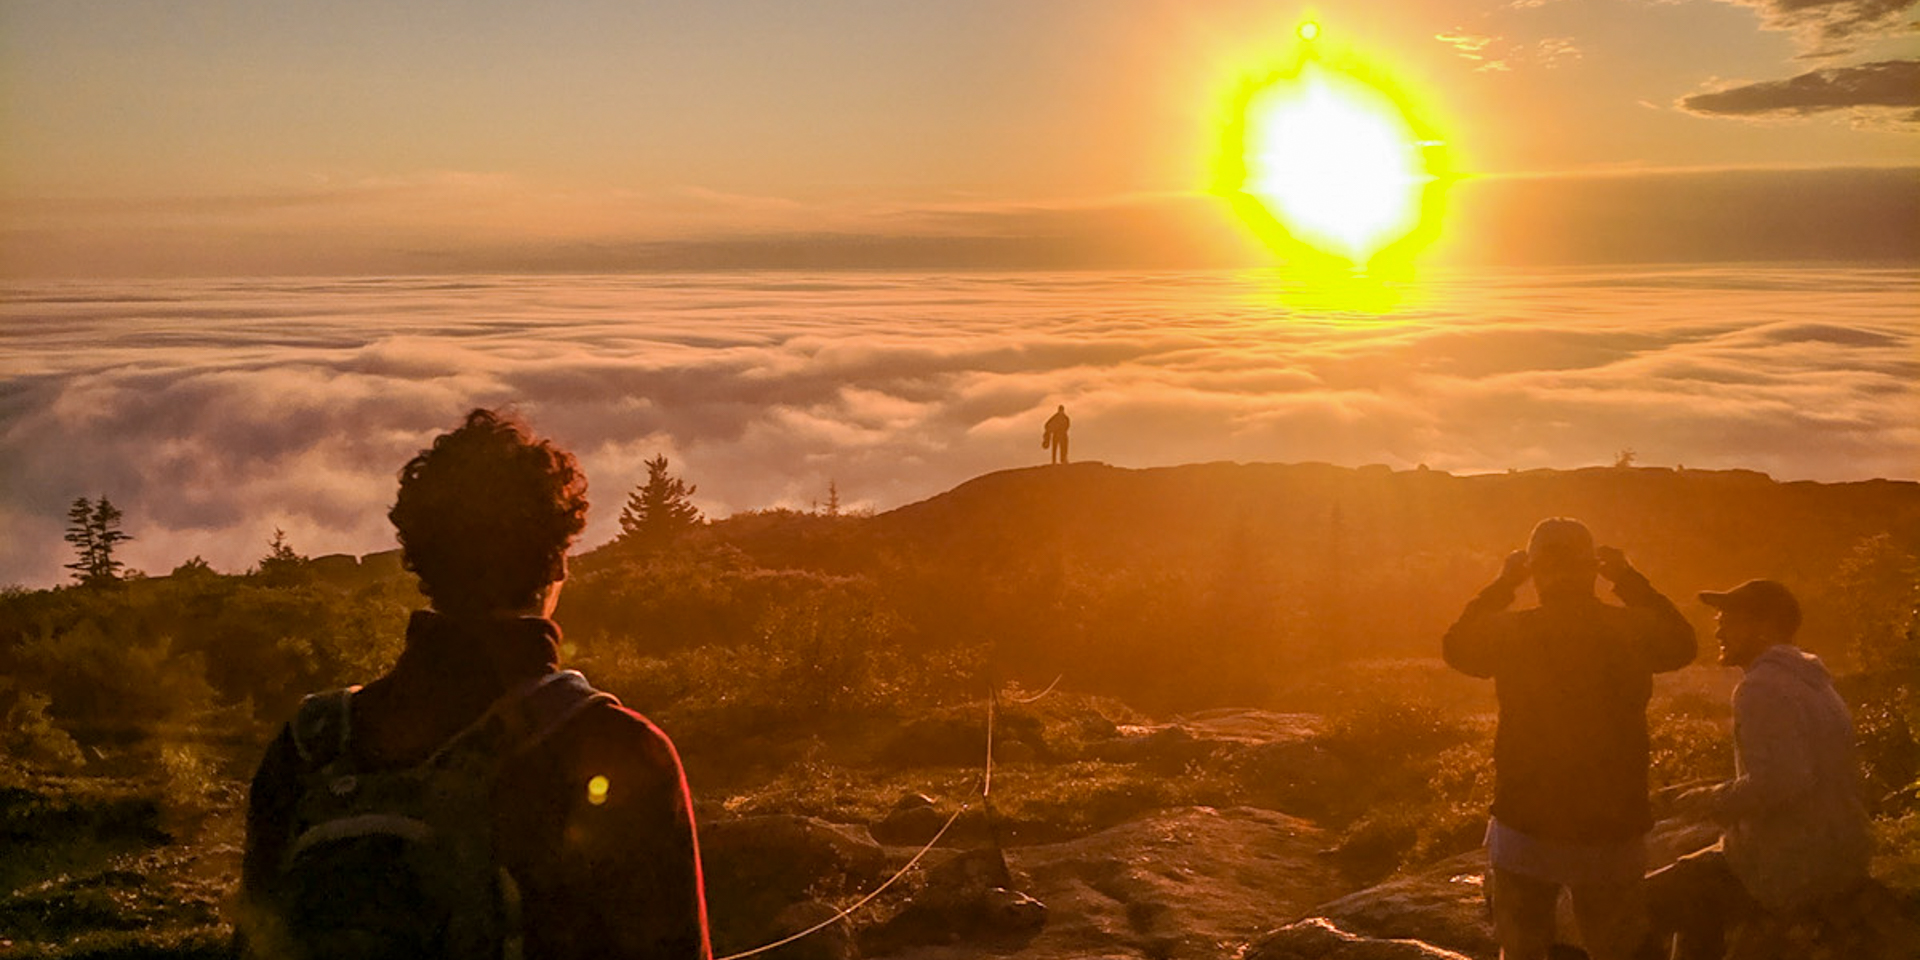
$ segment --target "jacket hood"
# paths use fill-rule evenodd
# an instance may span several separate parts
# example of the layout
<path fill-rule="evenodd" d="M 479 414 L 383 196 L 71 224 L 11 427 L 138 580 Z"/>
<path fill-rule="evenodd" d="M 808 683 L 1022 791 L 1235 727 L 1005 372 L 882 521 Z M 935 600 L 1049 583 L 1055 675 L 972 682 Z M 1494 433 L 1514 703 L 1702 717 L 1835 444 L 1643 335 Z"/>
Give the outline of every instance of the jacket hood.
<path fill-rule="evenodd" d="M 1777 672 L 1793 678 L 1810 687 L 1821 688 L 1831 687 L 1831 675 L 1819 657 L 1789 644 L 1779 644 L 1768 649 L 1759 655 L 1748 668 L 1748 673 Z"/>

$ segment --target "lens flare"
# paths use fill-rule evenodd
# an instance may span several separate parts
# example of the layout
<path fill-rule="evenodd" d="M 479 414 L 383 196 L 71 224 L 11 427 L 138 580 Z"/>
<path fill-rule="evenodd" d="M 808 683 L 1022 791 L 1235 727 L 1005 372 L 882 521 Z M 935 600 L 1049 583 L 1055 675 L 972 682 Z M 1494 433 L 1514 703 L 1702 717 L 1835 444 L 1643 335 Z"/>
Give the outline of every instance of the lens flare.
<path fill-rule="evenodd" d="M 1425 172 L 1416 135 L 1392 101 L 1360 83 L 1311 67 L 1297 83 L 1269 88 L 1249 104 L 1246 152 L 1248 175 L 1243 189 L 1261 202 L 1298 240 L 1358 263 L 1409 232 L 1419 218 L 1421 191 L 1431 178 Z"/>
<path fill-rule="evenodd" d="M 1436 236 L 1443 192 L 1450 175 L 1445 168 L 1445 144 L 1379 71 L 1366 68 L 1360 60 L 1311 43 L 1301 43 L 1295 68 L 1244 80 L 1233 101 L 1218 182 L 1245 222 L 1288 265 L 1290 273 L 1359 273 L 1382 279 L 1409 273 L 1411 257 Z M 1318 24 L 1308 21 L 1297 28 L 1302 41 L 1323 36 Z"/>
<path fill-rule="evenodd" d="M 596 806 L 603 805 L 607 799 L 610 785 L 607 777 L 600 775 L 596 775 L 589 780 L 587 786 L 587 799 L 590 804 Z"/>

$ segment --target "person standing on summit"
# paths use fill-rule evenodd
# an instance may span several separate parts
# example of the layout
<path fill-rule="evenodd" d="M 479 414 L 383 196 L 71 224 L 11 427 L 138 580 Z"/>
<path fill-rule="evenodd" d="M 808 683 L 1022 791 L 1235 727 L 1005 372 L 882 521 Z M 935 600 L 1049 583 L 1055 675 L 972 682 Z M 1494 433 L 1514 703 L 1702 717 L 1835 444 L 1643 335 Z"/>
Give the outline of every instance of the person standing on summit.
<path fill-rule="evenodd" d="M 1043 436 L 1043 445 L 1052 451 L 1050 464 L 1068 464 L 1068 437 L 1071 421 L 1064 409 L 1064 405 L 1060 405 L 1052 416 L 1045 422 Z"/>
<path fill-rule="evenodd" d="M 1510 553 L 1498 578 L 1471 601 L 1443 639 L 1443 659 L 1457 671 L 1494 680 L 1499 719 L 1494 748 L 1495 791 L 1487 837 L 1490 867 L 1486 889 L 1502 960 L 1544 960 L 1553 941 L 1555 905 L 1561 888 L 1568 888 L 1582 940 L 1594 960 L 1624 960 L 1633 956 L 1648 926 L 1641 881 L 1646 861 L 1646 835 L 1653 823 L 1648 795 L 1649 743 L 1646 715 L 1654 673 L 1679 669 L 1694 660 L 1697 642 L 1689 621 L 1612 547 L 1596 547 L 1587 527 L 1575 519 L 1550 517 L 1533 528 L 1528 548 Z M 1519 587 L 1531 578 L 1538 594 L 1538 606 L 1509 611 Z M 1605 603 L 1594 594 L 1596 576 L 1606 577 L 1625 606 Z"/>

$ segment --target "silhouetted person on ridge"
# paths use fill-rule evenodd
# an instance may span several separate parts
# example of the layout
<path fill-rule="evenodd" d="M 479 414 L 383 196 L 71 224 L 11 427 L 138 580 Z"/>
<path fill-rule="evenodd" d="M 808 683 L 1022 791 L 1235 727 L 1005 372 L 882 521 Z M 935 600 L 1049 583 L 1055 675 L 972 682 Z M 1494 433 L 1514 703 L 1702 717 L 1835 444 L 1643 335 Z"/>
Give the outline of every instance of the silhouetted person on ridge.
<path fill-rule="evenodd" d="M 1717 821 L 1725 827 L 1722 840 L 1647 877 L 1648 899 L 1659 956 L 1667 957 L 1666 940 L 1678 934 L 1673 956 L 1682 960 L 1723 957 L 1728 926 L 1768 914 L 1787 917 L 1854 890 L 1867 880 L 1871 846 L 1868 818 L 1860 796 L 1861 777 L 1850 716 L 1821 660 L 1792 644 L 1802 618 L 1798 602 L 1784 585 L 1771 580 L 1752 580 L 1725 592 L 1700 592 L 1700 599 L 1716 608 L 1720 664 L 1740 668 L 1745 675 L 1733 693 L 1736 776 L 1731 781 L 1682 793 L 1675 806 Z"/>
<path fill-rule="evenodd" d="M 1446 663 L 1470 676 L 1494 679 L 1499 715 L 1494 751 L 1495 791 L 1487 837 L 1490 867 L 1486 889 L 1503 960 L 1544 960 L 1553 941 L 1555 903 L 1561 888 L 1568 888 L 1583 941 L 1594 960 L 1625 960 L 1633 955 L 1647 928 L 1641 879 L 1646 865 L 1645 836 L 1653 824 L 1647 793 L 1649 748 L 1646 716 L 1652 674 L 1685 667 L 1697 652 L 1693 629 L 1683 616 L 1611 547 L 1596 548 L 1589 530 L 1577 520 L 1551 517 L 1535 526 L 1527 549 L 1510 553 L 1498 578 L 1471 601 L 1442 641 Z M 1540 605 L 1510 612 L 1517 589 L 1531 577 Z M 1625 607 L 1604 603 L 1594 594 L 1595 575 L 1606 577 Z"/>
<path fill-rule="evenodd" d="M 566 576 L 566 550 L 586 522 L 586 483 L 573 456 L 494 411 L 477 410 L 404 466 L 390 519 L 431 608 L 413 613 L 398 662 L 367 686 L 311 695 L 268 749 L 251 784 L 237 926 L 243 955 L 259 958 L 375 957 L 686 958 L 710 958 L 701 869 L 689 794 L 674 746 L 660 729 L 570 671 L 559 671 L 560 630 L 550 618 Z"/>
<path fill-rule="evenodd" d="M 1065 464 L 1069 462 L 1068 453 L 1068 437 L 1071 421 L 1064 409 L 1064 405 L 1060 405 L 1055 413 L 1045 423 L 1043 435 L 1043 446 L 1052 450 L 1050 464 Z"/>

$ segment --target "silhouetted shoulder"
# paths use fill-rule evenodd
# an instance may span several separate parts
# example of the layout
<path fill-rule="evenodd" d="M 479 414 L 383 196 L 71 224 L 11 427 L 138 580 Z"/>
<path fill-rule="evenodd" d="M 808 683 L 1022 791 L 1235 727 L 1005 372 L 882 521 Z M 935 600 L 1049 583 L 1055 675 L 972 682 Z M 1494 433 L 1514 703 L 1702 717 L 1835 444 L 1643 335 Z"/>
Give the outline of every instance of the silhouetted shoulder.
<path fill-rule="evenodd" d="M 562 732 L 562 742 L 571 741 L 574 748 L 585 754 L 618 757 L 630 762 L 679 777 L 680 760 L 670 737 L 645 715 L 626 706 L 612 703 L 600 703 L 588 708 Z"/>

